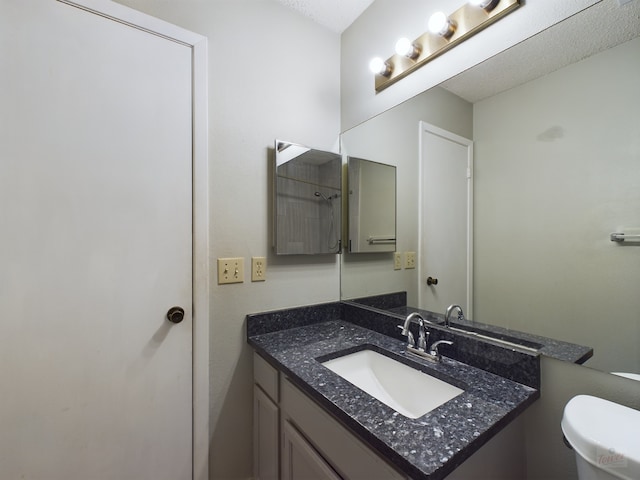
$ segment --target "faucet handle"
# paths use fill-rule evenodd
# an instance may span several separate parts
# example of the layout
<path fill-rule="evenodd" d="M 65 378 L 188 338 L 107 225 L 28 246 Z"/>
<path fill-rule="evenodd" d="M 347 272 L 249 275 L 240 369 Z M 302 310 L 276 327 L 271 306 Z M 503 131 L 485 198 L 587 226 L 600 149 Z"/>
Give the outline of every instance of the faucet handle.
<path fill-rule="evenodd" d="M 431 332 L 427 329 L 425 323 L 420 321 L 419 328 L 418 349 L 422 351 L 426 351 L 427 347 L 428 338 L 429 338 Z"/>
<path fill-rule="evenodd" d="M 453 345 L 453 341 L 444 340 L 440 340 L 435 342 L 431 345 L 429 352 L 429 354 L 439 359 L 441 358 L 441 354 L 439 353 L 438 348 L 441 344 Z"/>
<path fill-rule="evenodd" d="M 405 327 L 401 325 L 397 325 L 397 329 L 398 328 L 402 330 L 402 335 L 407 336 L 408 340 L 408 346 L 411 347 L 415 348 L 415 340 L 413 334 L 407 328 L 405 334 Z"/>

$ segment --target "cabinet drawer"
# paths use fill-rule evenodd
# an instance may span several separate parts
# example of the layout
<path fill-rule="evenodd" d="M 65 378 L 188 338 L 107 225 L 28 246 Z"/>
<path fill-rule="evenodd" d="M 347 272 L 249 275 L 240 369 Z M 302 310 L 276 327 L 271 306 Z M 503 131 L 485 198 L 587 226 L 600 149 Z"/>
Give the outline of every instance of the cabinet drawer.
<path fill-rule="evenodd" d="M 283 376 L 281 382 L 281 409 L 283 417 L 289 418 L 313 445 L 343 478 L 355 480 L 363 479 L 398 480 L 406 478 L 375 453 L 371 449 L 335 420 L 318 405 Z"/>
<path fill-rule="evenodd" d="M 258 354 L 254 352 L 253 356 L 254 372 L 254 380 L 262 389 L 275 403 L 279 403 L 278 386 L 278 371 L 273 367 Z"/>

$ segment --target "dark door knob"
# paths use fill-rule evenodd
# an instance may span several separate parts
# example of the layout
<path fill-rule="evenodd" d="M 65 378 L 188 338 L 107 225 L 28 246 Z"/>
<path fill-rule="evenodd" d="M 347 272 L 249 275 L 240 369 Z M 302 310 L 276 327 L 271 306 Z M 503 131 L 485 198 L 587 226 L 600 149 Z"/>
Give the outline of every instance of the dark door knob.
<path fill-rule="evenodd" d="M 184 318 L 184 311 L 185 310 L 180 307 L 171 307 L 167 313 L 167 320 L 175 324 L 180 323 Z"/>
<path fill-rule="evenodd" d="M 427 279 L 427 284 L 428 286 L 437 285 L 438 283 L 438 279 L 430 276 Z"/>

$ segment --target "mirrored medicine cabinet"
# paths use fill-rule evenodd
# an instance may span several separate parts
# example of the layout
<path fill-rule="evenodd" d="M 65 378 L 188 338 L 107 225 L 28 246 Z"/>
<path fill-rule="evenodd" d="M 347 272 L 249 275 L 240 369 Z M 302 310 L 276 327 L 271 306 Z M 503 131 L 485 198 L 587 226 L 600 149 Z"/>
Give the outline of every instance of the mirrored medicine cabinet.
<path fill-rule="evenodd" d="M 342 158 L 339 154 L 315 149 L 291 142 L 275 140 L 274 191 L 274 249 L 276 254 L 281 255 L 304 254 L 304 255 L 335 254 L 341 252 L 341 231 L 342 219 L 341 210 Z"/>
<path fill-rule="evenodd" d="M 342 178 L 343 164 L 341 155 L 312 148 L 288 141 L 275 140 L 274 190 L 274 250 L 277 255 L 312 255 L 341 253 L 343 244 L 342 238 L 343 224 Z M 396 167 L 355 157 L 347 157 L 347 181 L 348 200 L 344 204 L 348 221 L 346 251 L 353 253 L 393 252 L 396 248 Z"/>
<path fill-rule="evenodd" d="M 347 162 L 348 178 L 348 251 L 354 253 L 394 252 L 396 248 L 396 167 L 355 157 L 349 157 Z"/>

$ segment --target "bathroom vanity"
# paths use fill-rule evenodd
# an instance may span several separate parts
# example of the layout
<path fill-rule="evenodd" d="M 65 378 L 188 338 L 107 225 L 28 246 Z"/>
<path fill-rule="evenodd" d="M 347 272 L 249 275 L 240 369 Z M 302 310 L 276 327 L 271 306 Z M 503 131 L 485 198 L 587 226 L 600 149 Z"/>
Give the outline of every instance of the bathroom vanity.
<path fill-rule="evenodd" d="M 444 357 L 437 363 L 406 355 L 406 343 L 399 335 L 399 317 L 345 302 L 326 304 L 247 316 L 247 340 L 254 349 L 254 465 L 256 478 L 298 478 L 391 479 L 395 478 L 440 479 L 473 478 L 475 472 L 495 479 L 522 478 L 524 458 L 521 426 L 517 417 L 539 397 L 539 359 L 537 355 L 486 343 L 432 327 L 432 340 L 447 339 L 455 343 L 440 350 Z M 403 415 L 387 404 L 358 388 L 321 363 L 363 350 L 371 350 L 460 389 L 461 393 L 417 418 Z"/>
<path fill-rule="evenodd" d="M 255 478 L 281 478 L 286 480 L 320 478 L 334 479 L 345 478 L 376 478 L 392 480 L 406 478 L 401 473 L 386 462 L 363 442 L 359 440 L 301 390 L 286 376 L 270 365 L 258 354 L 254 352 L 254 456 Z M 344 478 L 336 473 L 341 472 Z"/>

